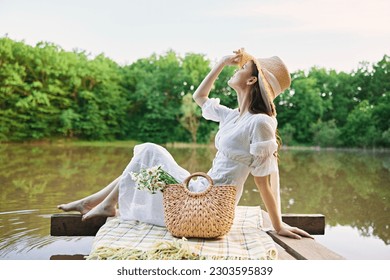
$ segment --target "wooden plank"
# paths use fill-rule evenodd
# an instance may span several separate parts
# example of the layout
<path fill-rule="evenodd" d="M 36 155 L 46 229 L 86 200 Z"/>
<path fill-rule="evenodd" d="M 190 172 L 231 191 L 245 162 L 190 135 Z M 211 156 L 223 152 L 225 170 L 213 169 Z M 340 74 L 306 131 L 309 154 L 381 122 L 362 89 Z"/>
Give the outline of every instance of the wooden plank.
<path fill-rule="evenodd" d="M 53 236 L 93 236 L 97 233 L 100 228 L 106 221 L 107 217 L 97 217 L 89 219 L 85 221 L 81 221 L 82 215 L 80 214 L 55 214 L 51 216 L 51 229 L 50 234 Z"/>
<path fill-rule="evenodd" d="M 54 255 L 50 257 L 50 260 L 85 260 L 86 255 L 77 254 L 75 255 Z"/>
<path fill-rule="evenodd" d="M 278 260 L 297 260 L 294 257 L 287 252 L 286 251 L 285 249 L 276 243 L 275 242 L 275 246 L 278 252 Z"/>
<path fill-rule="evenodd" d="M 302 260 L 337 260 L 344 259 L 343 257 L 325 247 L 314 240 L 309 238 L 295 239 L 290 238 L 278 235 L 275 231 L 267 231 L 267 232 L 279 246 L 280 246 L 289 254 L 295 259 Z M 262 210 L 264 228 L 271 227 L 271 222 L 268 213 Z M 284 258 L 286 257 L 281 250 L 277 251 L 282 253 L 281 257 Z"/>
<path fill-rule="evenodd" d="M 282 247 L 291 255 L 295 258 L 299 260 L 339 260 L 344 259 L 343 257 L 325 247 L 314 240 L 309 238 L 295 239 L 282 236 L 278 235 L 275 231 L 269 231 L 268 234 L 272 237 L 274 241 Z"/>
<path fill-rule="evenodd" d="M 289 225 L 294 227 L 298 227 L 306 231 L 310 234 L 315 235 L 323 235 L 325 232 L 325 216 L 321 214 L 282 214 L 282 221 Z"/>
<path fill-rule="evenodd" d="M 53 214 L 51 218 L 51 236 L 94 236 L 102 225 L 106 222 L 106 218 L 102 217 L 96 217 L 85 222 L 81 221 L 81 214 L 76 214 L 63 213 L 59 214 Z M 283 214 L 282 218 L 284 222 L 292 226 L 296 226 L 305 230 L 311 234 L 323 234 L 325 227 L 325 217 L 320 214 Z"/>

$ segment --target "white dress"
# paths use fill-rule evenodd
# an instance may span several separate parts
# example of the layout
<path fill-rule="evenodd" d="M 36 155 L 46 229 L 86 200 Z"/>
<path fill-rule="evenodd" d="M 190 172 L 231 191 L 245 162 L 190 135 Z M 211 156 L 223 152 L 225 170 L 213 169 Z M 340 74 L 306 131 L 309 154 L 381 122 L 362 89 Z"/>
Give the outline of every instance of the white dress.
<path fill-rule="evenodd" d="M 245 181 L 250 173 L 254 176 L 262 176 L 271 175 L 271 185 L 273 193 L 277 201 L 278 209 L 280 213 L 279 175 L 277 158 L 275 154 L 277 147 L 275 135 L 277 124 L 276 118 L 263 114 L 252 114 L 248 112 L 240 116 L 238 109 L 231 109 L 221 105 L 219 99 L 209 98 L 202 107 L 202 114 L 205 119 L 219 122 L 219 130 L 216 135 L 215 144 L 217 152 L 208 174 L 213 180 L 215 185 L 235 185 L 237 189 L 236 204 L 241 197 Z M 147 168 L 158 165 L 162 165 L 164 169 L 180 182 L 190 175 L 188 171 L 179 166 L 169 152 L 164 148 L 151 142 L 135 146 L 133 158 L 125 169 L 119 182 L 119 211 L 121 220 L 136 220 L 161 226 L 165 226 L 163 208 L 162 193 L 152 194 L 148 192 L 137 190 L 134 182 L 131 178 L 130 172 L 137 172 L 142 168 Z M 201 178 L 195 181 L 191 181 L 189 187 L 193 191 L 203 191 L 208 185 L 206 179 Z"/>

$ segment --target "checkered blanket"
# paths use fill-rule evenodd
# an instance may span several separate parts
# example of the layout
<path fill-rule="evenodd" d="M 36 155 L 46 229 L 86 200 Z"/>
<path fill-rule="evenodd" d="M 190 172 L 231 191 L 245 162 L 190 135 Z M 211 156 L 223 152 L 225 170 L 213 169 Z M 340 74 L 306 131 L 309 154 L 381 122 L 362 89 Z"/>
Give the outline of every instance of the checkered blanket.
<path fill-rule="evenodd" d="M 198 238 L 184 239 L 179 239 L 172 236 L 165 227 L 161 227 L 136 221 L 122 221 L 117 217 L 110 219 L 101 227 L 96 236 L 93 243 L 91 252 L 88 259 L 177 259 L 220 259 L 277 259 L 277 251 L 274 242 L 262 228 L 262 216 L 260 207 L 256 207 L 238 206 L 236 209 L 234 222 L 230 232 L 226 235 L 218 239 L 202 239 Z M 183 254 L 185 250 L 187 255 Z M 170 258 L 170 256 L 177 256 Z"/>

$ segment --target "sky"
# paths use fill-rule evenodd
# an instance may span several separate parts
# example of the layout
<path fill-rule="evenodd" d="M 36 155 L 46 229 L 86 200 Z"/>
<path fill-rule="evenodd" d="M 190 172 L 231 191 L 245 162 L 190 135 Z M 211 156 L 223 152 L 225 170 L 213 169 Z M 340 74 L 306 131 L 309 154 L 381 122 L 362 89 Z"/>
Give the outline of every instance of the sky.
<path fill-rule="evenodd" d="M 286 63 L 290 71 L 307 70 L 314 66 L 348 72 L 358 68 L 359 62 L 366 61 L 374 63 L 382 59 L 385 54 L 390 55 L 390 0 L 384 0 L 236 0 L 169 0 L 165 1 L 161 0 L 65 0 L 0 0 L 0 37 L 7 36 L 12 39 L 33 45 L 41 41 L 51 42 L 69 51 L 76 49 L 85 51 L 93 56 L 102 53 L 122 65 L 129 64 L 141 58 L 148 57 L 154 53 L 161 55 L 171 49 L 183 56 L 188 52 L 203 54 L 213 62 L 239 48 L 243 47 L 250 53 L 258 57 L 280 56 Z"/>

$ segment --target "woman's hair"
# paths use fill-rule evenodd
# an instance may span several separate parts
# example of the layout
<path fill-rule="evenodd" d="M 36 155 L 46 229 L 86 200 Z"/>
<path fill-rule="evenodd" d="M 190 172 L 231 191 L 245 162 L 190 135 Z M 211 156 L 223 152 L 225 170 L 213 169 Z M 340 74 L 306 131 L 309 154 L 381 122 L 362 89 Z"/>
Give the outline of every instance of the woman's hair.
<path fill-rule="evenodd" d="M 263 96 L 266 96 L 265 88 L 262 86 L 257 82 L 253 86 L 250 92 L 250 102 L 248 110 L 250 113 L 255 114 L 261 113 L 266 114 L 270 116 L 274 116 L 275 112 L 273 108 Z M 258 70 L 255 64 L 253 62 L 252 65 L 252 76 L 258 78 L 259 74 Z"/>
<path fill-rule="evenodd" d="M 275 111 L 274 106 L 270 106 L 270 104 L 267 104 L 268 100 L 264 100 L 263 96 L 267 96 L 265 94 L 265 89 L 264 87 L 260 87 L 260 85 L 257 81 L 253 86 L 250 92 L 250 98 L 248 111 L 253 114 L 257 114 L 261 113 L 266 114 L 270 116 L 272 116 L 277 115 Z M 276 141 L 278 145 L 278 150 L 279 150 L 282 144 L 282 140 L 279 134 L 278 130 L 275 131 Z M 258 78 L 259 74 L 258 70 L 255 64 L 253 62 L 252 64 L 252 76 L 253 76 Z M 277 156 L 279 160 L 279 155 L 277 155 Z"/>

